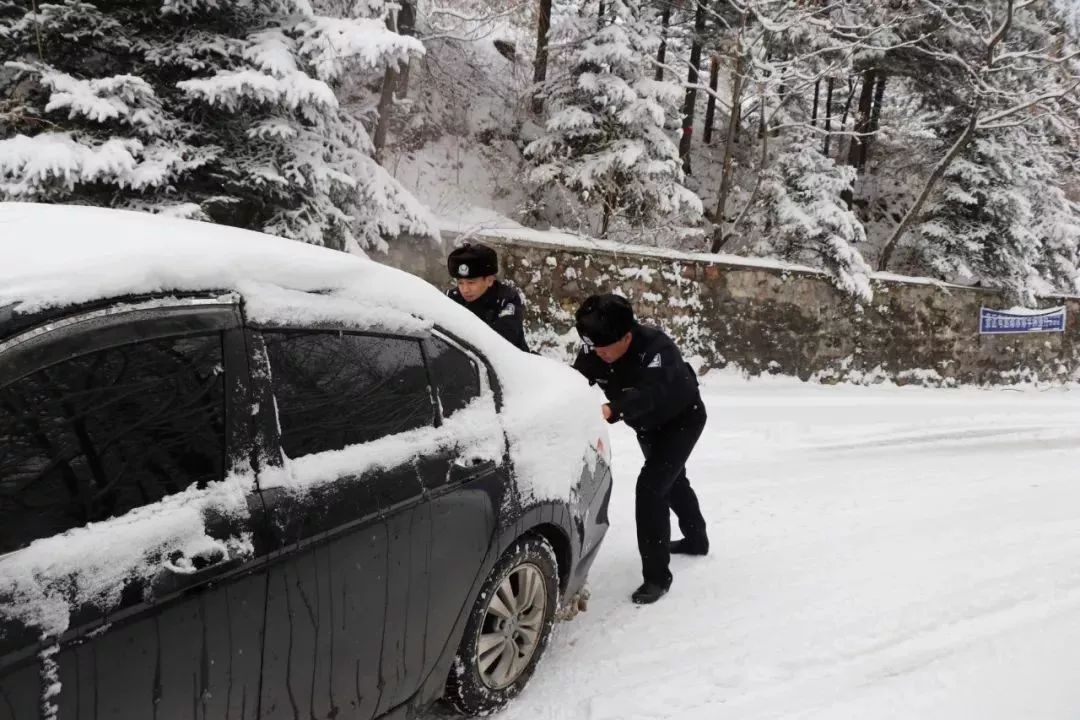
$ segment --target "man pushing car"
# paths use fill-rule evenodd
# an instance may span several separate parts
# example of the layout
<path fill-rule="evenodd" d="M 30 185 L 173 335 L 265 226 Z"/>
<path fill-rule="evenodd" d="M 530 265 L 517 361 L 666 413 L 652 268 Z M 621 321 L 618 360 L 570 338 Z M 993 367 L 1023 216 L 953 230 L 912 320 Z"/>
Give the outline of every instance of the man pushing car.
<path fill-rule="evenodd" d="M 600 408 L 608 423 L 623 421 L 635 431 L 645 459 L 636 484 L 635 509 L 638 542 L 644 583 L 631 595 L 634 604 L 651 604 L 664 595 L 671 585 L 670 554 L 706 555 L 709 548 L 705 521 L 684 467 L 705 426 L 706 416 L 695 372 L 683 359 L 673 340 L 660 330 L 637 323 L 631 304 L 622 296 L 609 294 L 589 296 L 576 313 L 576 327 L 584 345 L 573 366 L 591 382 L 600 386 L 609 401 Z M 669 509 L 676 514 L 683 537 L 672 544 Z"/>

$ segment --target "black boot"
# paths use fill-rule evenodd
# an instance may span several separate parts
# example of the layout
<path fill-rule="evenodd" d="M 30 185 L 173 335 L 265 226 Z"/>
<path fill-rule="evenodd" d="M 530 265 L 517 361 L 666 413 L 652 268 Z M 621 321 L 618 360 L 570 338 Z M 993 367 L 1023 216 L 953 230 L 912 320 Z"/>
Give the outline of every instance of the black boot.
<path fill-rule="evenodd" d="M 709 550 L 709 544 L 707 540 L 694 542 L 684 538 L 676 541 L 671 542 L 669 547 L 671 554 L 678 554 L 698 556 L 703 556 L 708 554 Z"/>
<path fill-rule="evenodd" d="M 668 587 L 648 582 L 644 582 L 632 595 L 632 602 L 639 605 L 650 604 L 654 603 L 662 597 L 668 591 Z"/>

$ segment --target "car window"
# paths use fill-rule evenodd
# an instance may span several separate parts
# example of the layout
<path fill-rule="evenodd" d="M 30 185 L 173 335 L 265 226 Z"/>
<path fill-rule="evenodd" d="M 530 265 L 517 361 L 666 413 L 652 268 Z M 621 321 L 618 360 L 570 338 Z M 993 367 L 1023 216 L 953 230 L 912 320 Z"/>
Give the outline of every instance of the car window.
<path fill-rule="evenodd" d="M 225 463 L 225 409 L 221 335 L 211 335 L 146 341 L 87 354 L 42 369 L 0 388 L 0 553 L 24 547 L 32 541 L 124 513 L 195 485 L 223 479 Z"/>
<path fill-rule="evenodd" d="M 271 367 L 272 385 L 277 403 L 283 450 L 293 458 L 362 443 L 433 424 L 434 412 L 428 380 L 419 341 L 412 339 L 330 332 L 265 332 L 264 336 Z"/>
<path fill-rule="evenodd" d="M 436 380 L 437 392 L 443 417 L 447 417 L 464 408 L 474 399 L 480 395 L 481 388 L 478 368 L 474 360 L 461 350 L 438 338 L 432 338 L 430 360 Z"/>

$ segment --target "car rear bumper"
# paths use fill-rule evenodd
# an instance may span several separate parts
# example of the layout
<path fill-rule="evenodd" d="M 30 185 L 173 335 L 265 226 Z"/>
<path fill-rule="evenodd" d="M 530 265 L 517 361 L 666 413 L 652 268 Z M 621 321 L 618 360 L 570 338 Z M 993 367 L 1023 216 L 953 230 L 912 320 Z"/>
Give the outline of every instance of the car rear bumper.
<path fill-rule="evenodd" d="M 574 565 L 563 595 L 565 605 L 575 599 L 585 588 L 589 572 L 597 556 L 609 526 L 608 511 L 612 489 L 612 475 L 610 467 L 601 461 L 597 466 L 592 479 L 593 491 L 583 498 L 578 509 L 580 521 L 580 545 Z"/>

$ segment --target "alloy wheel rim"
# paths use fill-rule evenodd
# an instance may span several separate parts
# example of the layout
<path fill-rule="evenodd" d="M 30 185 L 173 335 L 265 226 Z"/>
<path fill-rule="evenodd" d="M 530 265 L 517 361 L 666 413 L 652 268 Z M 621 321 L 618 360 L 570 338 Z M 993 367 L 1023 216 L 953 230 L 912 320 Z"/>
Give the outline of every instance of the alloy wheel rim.
<path fill-rule="evenodd" d="M 526 563 L 517 567 L 506 576 L 489 597 L 477 642 L 476 661 L 482 681 L 491 689 L 498 690 L 506 688 L 519 679 L 535 655 L 539 645 L 546 613 L 547 600 L 546 581 L 540 569 L 532 563 Z"/>

